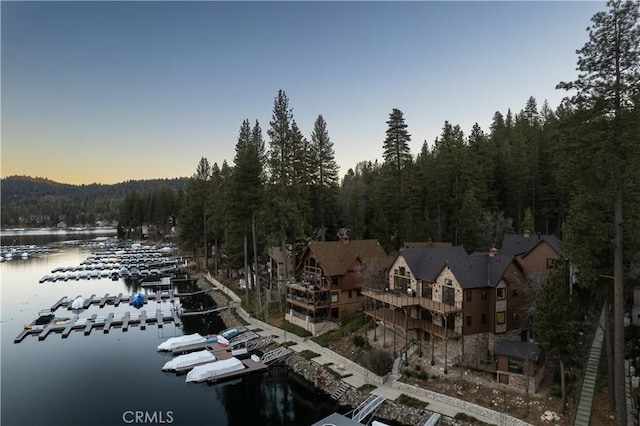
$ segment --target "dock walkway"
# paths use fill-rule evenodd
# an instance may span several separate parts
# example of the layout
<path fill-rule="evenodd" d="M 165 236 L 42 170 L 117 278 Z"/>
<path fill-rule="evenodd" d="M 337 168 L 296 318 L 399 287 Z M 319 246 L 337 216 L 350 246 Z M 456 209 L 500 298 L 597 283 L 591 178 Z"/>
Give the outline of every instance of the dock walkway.
<path fill-rule="evenodd" d="M 83 330 L 85 335 L 89 335 L 93 329 L 100 328 L 107 334 L 113 328 L 117 327 L 122 328 L 123 332 L 127 332 L 131 325 L 139 325 L 140 329 L 145 329 L 146 324 L 155 324 L 160 328 L 166 323 L 174 322 L 177 314 L 175 308 L 168 310 L 156 310 L 152 316 L 147 316 L 146 311 L 143 310 L 138 313 L 131 313 L 128 311 L 121 315 L 110 313 L 105 317 L 99 317 L 95 314 L 88 318 L 80 318 L 75 314 L 70 320 L 60 323 L 53 321 L 48 324 L 39 326 L 30 324 L 23 329 L 14 340 L 14 343 L 20 343 L 28 335 L 37 335 L 40 341 L 45 340 L 48 335 L 52 333 L 61 333 L 63 338 L 68 337 L 72 330 Z"/>

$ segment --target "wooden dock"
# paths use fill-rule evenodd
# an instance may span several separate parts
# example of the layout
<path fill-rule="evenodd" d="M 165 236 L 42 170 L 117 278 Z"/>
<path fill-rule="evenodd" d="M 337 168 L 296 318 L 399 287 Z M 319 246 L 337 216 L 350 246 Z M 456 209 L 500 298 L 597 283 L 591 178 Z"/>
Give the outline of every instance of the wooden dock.
<path fill-rule="evenodd" d="M 223 382 L 227 380 L 230 380 L 265 371 L 268 369 L 268 365 L 265 364 L 260 361 L 255 361 L 249 358 L 240 361 L 245 365 L 246 368 L 237 371 L 222 375 L 213 377 L 206 379 L 207 384 L 213 384 Z"/>
<path fill-rule="evenodd" d="M 120 327 L 123 331 L 127 331 L 131 325 L 139 325 L 140 329 L 145 329 L 147 324 L 155 324 L 160 328 L 165 323 L 173 322 L 177 315 L 174 307 L 168 311 L 156 310 L 153 316 L 147 316 L 146 311 L 143 310 L 138 313 L 125 312 L 122 316 L 117 316 L 113 313 L 109 313 L 106 317 L 99 317 L 95 314 L 88 318 L 80 318 L 75 314 L 70 320 L 59 323 L 52 321 L 45 325 L 38 325 L 28 324 L 14 339 L 14 343 L 20 343 L 28 335 L 37 335 L 39 341 L 45 340 L 48 335 L 52 333 L 61 333 L 63 338 L 69 337 L 72 330 L 83 330 L 84 335 L 89 335 L 93 329 L 101 328 L 106 335 L 113 328 Z"/>

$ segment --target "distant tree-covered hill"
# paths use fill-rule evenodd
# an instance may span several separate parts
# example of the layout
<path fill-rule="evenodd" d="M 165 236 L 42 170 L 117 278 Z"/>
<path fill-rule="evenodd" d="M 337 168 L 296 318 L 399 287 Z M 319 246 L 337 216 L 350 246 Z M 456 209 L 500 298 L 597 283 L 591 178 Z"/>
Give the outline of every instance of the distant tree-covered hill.
<path fill-rule="evenodd" d="M 10 176 L 0 180 L 0 190 L 1 223 L 2 227 L 21 226 L 53 226 L 60 222 L 64 222 L 68 225 L 94 225 L 98 221 L 112 222 L 117 220 L 121 203 L 126 196 L 134 192 L 147 192 L 162 188 L 180 191 L 186 186 L 187 178 L 143 180 L 132 180 L 110 185 L 101 184 L 73 185 L 60 183 L 44 178 L 24 176 Z"/>

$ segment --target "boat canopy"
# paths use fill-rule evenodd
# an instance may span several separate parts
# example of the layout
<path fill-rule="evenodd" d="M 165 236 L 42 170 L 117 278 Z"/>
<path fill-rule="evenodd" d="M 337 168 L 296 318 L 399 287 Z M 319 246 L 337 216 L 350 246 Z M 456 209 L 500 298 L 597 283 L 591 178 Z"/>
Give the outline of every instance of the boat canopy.
<path fill-rule="evenodd" d="M 238 359 L 233 357 L 228 359 L 214 362 L 194 367 L 187 375 L 186 382 L 197 382 L 206 380 L 210 378 L 227 374 L 244 369 L 245 367 L 243 363 Z"/>
<path fill-rule="evenodd" d="M 166 371 L 170 371 L 194 365 L 199 364 L 216 361 L 216 357 L 208 350 L 204 350 L 195 352 L 178 356 L 169 361 L 163 366 L 162 370 Z"/>
<path fill-rule="evenodd" d="M 186 335 L 170 338 L 166 341 L 159 345 L 158 344 L 157 351 L 171 351 L 185 345 L 200 343 L 204 343 L 206 341 L 205 337 L 204 337 L 197 333 L 193 333 L 195 334 Z"/>

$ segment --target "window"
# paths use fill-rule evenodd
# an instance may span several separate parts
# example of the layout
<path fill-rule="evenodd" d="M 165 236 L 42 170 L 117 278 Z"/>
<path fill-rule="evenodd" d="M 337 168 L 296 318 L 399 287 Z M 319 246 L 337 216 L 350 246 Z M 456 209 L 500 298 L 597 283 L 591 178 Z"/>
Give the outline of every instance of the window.
<path fill-rule="evenodd" d="M 505 312 L 503 311 L 496 313 L 496 322 L 498 325 L 502 325 L 505 324 Z"/>
<path fill-rule="evenodd" d="M 443 286 L 443 303 L 449 305 L 453 306 L 455 303 L 454 288 L 445 286 L 444 288 Z"/>
<path fill-rule="evenodd" d="M 348 298 L 351 299 L 352 297 L 352 290 L 349 290 L 348 293 Z"/>
<path fill-rule="evenodd" d="M 487 314 L 485 313 L 483 313 L 481 317 L 481 324 L 486 325 L 487 323 Z"/>
<path fill-rule="evenodd" d="M 467 290 L 466 293 L 466 300 L 467 302 L 471 302 L 472 300 L 472 292 L 471 290 Z"/>
<path fill-rule="evenodd" d="M 331 295 L 331 302 L 333 303 L 337 303 L 338 301 L 338 292 L 332 292 Z"/>
<path fill-rule="evenodd" d="M 522 362 L 519 360 L 509 359 L 508 364 L 508 371 L 514 373 L 519 373 L 521 374 L 523 370 L 522 366 Z"/>
<path fill-rule="evenodd" d="M 546 263 L 547 269 L 552 269 L 554 267 L 556 259 L 551 258 L 547 258 Z"/>
<path fill-rule="evenodd" d="M 481 298 L 484 302 L 486 300 L 487 296 L 487 291 L 486 289 L 482 289 Z"/>
<path fill-rule="evenodd" d="M 466 324 L 469 328 L 472 324 L 472 316 L 467 316 L 466 319 Z"/>
<path fill-rule="evenodd" d="M 331 279 L 332 286 L 337 286 L 338 284 L 338 277 L 336 276 L 332 276 Z"/>
<path fill-rule="evenodd" d="M 503 288 L 497 288 L 497 299 L 500 300 L 504 300 L 506 297 L 506 288 L 502 287 Z"/>

